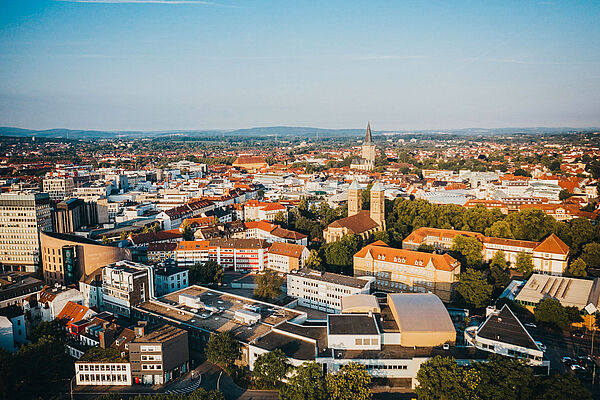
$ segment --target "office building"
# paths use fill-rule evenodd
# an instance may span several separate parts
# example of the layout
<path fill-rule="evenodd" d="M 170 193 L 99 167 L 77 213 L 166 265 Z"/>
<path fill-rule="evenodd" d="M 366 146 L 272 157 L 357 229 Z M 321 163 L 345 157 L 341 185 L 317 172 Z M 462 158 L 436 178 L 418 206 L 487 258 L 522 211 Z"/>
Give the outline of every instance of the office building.
<path fill-rule="evenodd" d="M 98 216 L 96 203 L 90 202 L 86 202 L 80 199 L 73 198 L 58 203 L 52 213 L 53 231 L 59 233 L 72 233 L 83 227 L 89 227 L 98 225 Z"/>
<path fill-rule="evenodd" d="M 0 264 L 4 270 L 13 270 L 35 272 L 40 264 L 40 232 L 52 231 L 50 199 L 47 193 L 40 193 L 12 192 L 0 194 Z"/>
<path fill-rule="evenodd" d="M 43 180 L 43 192 L 48 193 L 51 200 L 57 202 L 63 201 L 72 197 L 74 192 L 74 183 L 73 178 L 69 177 L 48 177 Z"/>
<path fill-rule="evenodd" d="M 155 297 L 154 292 L 154 278 L 153 267 L 129 261 L 121 261 L 105 266 L 102 271 L 102 295 L 103 309 L 112 313 L 129 317 L 130 315 L 131 307 L 147 301 Z"/>

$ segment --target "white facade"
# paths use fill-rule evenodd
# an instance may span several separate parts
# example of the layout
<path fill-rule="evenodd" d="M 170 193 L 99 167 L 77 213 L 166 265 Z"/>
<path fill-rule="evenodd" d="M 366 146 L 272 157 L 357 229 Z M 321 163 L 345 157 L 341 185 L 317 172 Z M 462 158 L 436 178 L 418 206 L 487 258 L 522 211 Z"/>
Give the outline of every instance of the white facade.
<path fill-rule="evenodd" d="M 130 363 L 126 362 L 121 363 L 99 362 L 75 362 L 76 378 L 77 385 L 113 386 L 129 386 L 132 384 Z"/>
<path fill-rule="evenodd" d="M 84 299 L 83 305 L 90 308 L 95 308 L 102 309 L 103 304 L 102 291 L 102 286 L 92 283 L 88 283 L 80 281 L 79 284 L 79 289 Z"/>
<path fill-rule="evenodd" d="M 73 178 L 54 177 L 50 177 L 43 180 L 43 191 L 49 194 L 51 200 L 56 201 L 62 201 L 68 199 L 72 197 L 74 192 L 74 183 Z"/>
<path fill-rule="evenodd" d="M 298 305 L 331 313 L 337 313 L 341 312 L 341 299 L 346 296 L 361 294 L 367 294 L 370 292 L 371 284 L 375 279 L 374 277 L 363 279 L 349 278 L 365 284 L 361 287 L 352 286 L 345 284 L 335 282 L 335 278 L 340 276 L 328 273 L 323 274 L 318 271 L 312 273 L 304 274 L 289 273 L 287 276 L 287 295 L 298 298 Z M 332 278 L 328 281 L 320 279 L 324 277 Z"/>

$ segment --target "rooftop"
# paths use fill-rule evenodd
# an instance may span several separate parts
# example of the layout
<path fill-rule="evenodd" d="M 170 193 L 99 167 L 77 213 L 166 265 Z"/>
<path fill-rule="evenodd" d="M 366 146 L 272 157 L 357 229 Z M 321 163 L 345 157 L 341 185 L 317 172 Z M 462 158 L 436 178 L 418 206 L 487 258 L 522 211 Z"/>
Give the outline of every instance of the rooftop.
<path fill-rule="evenodd" d="M 379 335 L 379 329 L 374 315 L 360 314 L 330 314 L 328 317 L 328 324 L 329 334 L 334 335 Z"/>
<path fill-rule="evenodd" d="M 367 285 L 369 281 L 367 280 L 334 273 L 320 271 L 308 269 L 300 269 L 290 273 L 288 276 L 291 277 L 295 276 L 308 279 L 345 286 L 361 289 Z"/>
<path fill-rule="evenodd" d="M 498 341 L 536 350 L 540 350 L 534 340 L 507 305 L 503 305 L 505 306 L 498 312 L 490 314 L 486 320 L 479 328 L 477 332 L 477 336 L 492 340 Z"/>

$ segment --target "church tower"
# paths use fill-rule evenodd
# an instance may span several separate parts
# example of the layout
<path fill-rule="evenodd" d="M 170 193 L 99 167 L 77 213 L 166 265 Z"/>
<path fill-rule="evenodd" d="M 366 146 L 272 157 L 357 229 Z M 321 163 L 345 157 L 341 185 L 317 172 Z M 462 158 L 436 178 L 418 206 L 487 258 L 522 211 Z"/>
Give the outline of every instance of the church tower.
<path fill-rule="evenodd" d="M 370 125 L 370 121 L 367 126 L 366 134 L 362 148 L 361 156 L 369 166 L 369 170 L 373 169 L 375 164 L 376 150 L 375 144 L 373 143 Z"/>
<path fill-rule="evenodd" d="M 361 210 L 362 206 L 362 196 L 361 189 L 356 180 L 354 180 L 350 186 L 348 190 L 348 217 L 358 214 Z"/>
<path fill-rule="evenodd" d="M 370 193 L 370 218 L 383 228 L 381 229 L 386 229 L 385 224 L 385 198 L 384 189 L 382 185 L 377 181 L 372 187 Z"/>

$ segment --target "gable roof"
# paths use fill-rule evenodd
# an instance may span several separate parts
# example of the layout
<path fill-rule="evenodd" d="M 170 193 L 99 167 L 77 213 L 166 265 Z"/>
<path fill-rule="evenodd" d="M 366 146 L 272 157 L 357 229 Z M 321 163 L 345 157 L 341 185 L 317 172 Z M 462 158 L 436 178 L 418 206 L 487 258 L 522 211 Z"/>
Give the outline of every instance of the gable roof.
<path fill-rule="evenodd" d="M 69 301 L 58 314 L 56 319 L 60 321 L 64 321 L 67 323 L 71 323 L 79 321 L 83 319 L 90 310 L 88 307 Z"/>
<path fill-rule="evenodd" d="M 542 241 L 540 245 L 533 249 L 535 250 L 533 251 L 540 252 L 559 254 L 569 254 L 569 247 L 558 237 L 553 233 Z"/>
<path fill-rule="evenodd" d="M 479 328 L 477 332 L 477 336 L 492 340 L 494 340 L 536 350 L 540 350 L 539 348 L 529 333 L 524 327 L 509 307 L 505 304 L 502 309 L 498 312 L 490 314 L 486 320 Z"/>
<path fill-rule="evenodd" d="M 287 243 L 275 242 L 271 246 L 268 253 L 286 256 L 296 258 L 300 258 L 303 252 L 306 248 L 305 246 L 301 245 Z"/>
<path fill-rule="evenodd" d="M 364 247 L 354 255 L 354 257 L 363 258 L 370 254 L 375 259 L 405 265 L 415 266 L 425 268 L 430 262 L 436 270 L 452 271 L 460 267 L 460 263 L 447 253 L 441 254 L 428 253 L 404 249 L 391 248 L 383 243 L 384 245 L 377 244 L 379 241 Z"/>
<path fill-rule="evenodd" d="M 370 218 L 370 210 L 361 210 L 360 212 L 352 216 L 340 219 L 335 221 L 331 223 L 328 227 L 335 228 L 347 228 L 350 233 L 356 234 L 360 234 L 366 232 L 379 226 L 375 221 Z"/>

